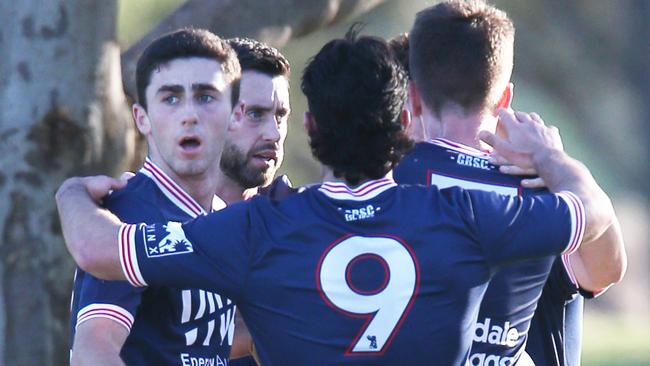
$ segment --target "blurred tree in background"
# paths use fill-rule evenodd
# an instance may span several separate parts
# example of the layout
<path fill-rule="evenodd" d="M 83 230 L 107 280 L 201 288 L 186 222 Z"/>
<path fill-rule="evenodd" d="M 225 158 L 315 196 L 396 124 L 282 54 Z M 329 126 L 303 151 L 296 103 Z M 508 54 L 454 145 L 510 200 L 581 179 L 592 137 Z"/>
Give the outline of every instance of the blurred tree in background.
<path fill-rule="evenodd" d="M 409 30 L 416 11 L 437 1 L 353 0 L 108 0 L 92 2 L 77 0 L 0 2 L 0 19 L 6 24 L 0 32 L 0 99 L 4 108 L 0 118 L 0 233 L 3 237 L 0 264 L 0 365 L 62 365 L 68 363 L 68 305 L 74 265 L 63 248 L 52 195 L 65 176 L 98 172 L 116 174 L 128 166 L 133 170 L 141 161 L 142 148 L 129 117 L 121 80 L 127 93 L 133 90 L 134 63 L 144 46 L 157 35 L 184 26 L 206 27 L 223 37 L 248 36 L 279 46 L 292 63 L 292 117 L 283 170 L 299 185 L 319 179 L 319 169 L 311 157 L 302 128 L 302 115 L 307 105 L 299 89 L 302 67 L 329 39 L 342 36 L 353 21 L 360 20 L 367 24 L 365 32 L 387 38 Z M 650 109 L 650 0 L 596 1 L 529 0 L 525 1 L 496 0 L 496 5 L 509 12 L 517 27 L 514 76 L 516 109 L 539 112 L 547 122 L 559 126 L 568 152 L 585 162 L 614 198 L 629 249 L 630 264 L 626 279 L 598 300 L 588 302 L 587 307 L 612 311 L 622 321 L 599 317 L 585 321 L 585 365 L 650 364 L 649 252 L 644 241 L 650 235 L 648 205 L 650 169 L 648 148 Z"/>

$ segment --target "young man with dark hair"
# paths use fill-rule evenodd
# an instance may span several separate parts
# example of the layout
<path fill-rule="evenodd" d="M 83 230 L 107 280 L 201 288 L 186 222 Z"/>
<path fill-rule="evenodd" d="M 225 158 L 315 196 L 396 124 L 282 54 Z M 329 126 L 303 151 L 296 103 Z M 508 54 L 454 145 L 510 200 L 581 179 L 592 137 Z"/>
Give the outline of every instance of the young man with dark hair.
<path fill-rule="evenodd" d="M 219 178 L 217 194 L 228 202 L 234 193 L 233 201 L 250 198 L 257 193 L 259 187 L 268 187 L 261 190 L 263 194 L 271 193 L 275 196 L 282 196 L 293 192 L 286 176 L 279 177 L 274 184 L 270 185 L 283 160 L 284 144 L 287 132 L 290 109 L 289 90 L 290 63 L 278 50 L 263 43 L 250 39 L 234 38 L 227 41 L 238 55 L 242 71 L 242 76 L 239 86 L 239 102 L 234 111 L 232 120 L 229 126 L 220 164 L 221 174 Z M 238 185 L 243 191 L 228 191 L 220 187 L 228 187 Z"/>
<path fill-rule="evenodd" d="M 127 187 L 108 196 L 103 205 L 127 222 L 155 222 L 163 220 L 185 221 L 224 207 L 224 201 L 216 196 L 220 158 L 233 105 L 239 98 L 231 86 L 239 80 L 241 73 L 236 54 L 226 42 L 208 31 L 196 29 L 183 29 L 163 36 L 152 42 L 139 59 L 136 72 L 138 101 L 133 107 L 133 115 L 138 129 L 147 139 L 148 155 L 141 170 L 129 182 Z M 122 281 L 102 281 L 79 269 L 75 278 L 71 317 L 72 350 L 70 362 L 74 365 L 175 365 L 196 362 L 227 362 L 233 338 L 235 307 L 231 300 L 217 293 L 197 289 L 157 286 L 146 289 L 137 289 Z M 183 249 L 171 246 L 160 251 L 159 255 L 173 254 Z"/>
<path fill-rule="evenodd" d="M 406 76 L 394 60 L 385 41 L 351 34 L 326 44 L 305 69 L 302 86 L 311 110 L 304 115 L 312 152 L 325 166 L 325 182 L 277 202 L 261 196 L 184 224 L 126 225 L 92 201 L 122 183 L 107 177 L 72 178 L 63 183 L 56 196 L 67 246 L 80 267 L 106 279 L 127 279 L 136 286 L 190 284 L 219 291 L 233 298 L 247 320 L 263 365 L 414 364 L 462 365 L 466 360 L 480 299 L 493 270 L 509 261 L 575 250 L 582 235 L 591 239 L 607 228 L 615 218 L 610 201 L 583 166 L 554 147 L 557 136 L 548 128 L 531 120 L 527 114 L 502 113 L 509 135 L 508 141 L 489 134 L 484 138 L 508 158 L 517 157 L 517 164 L 536 167 L 551 189 L 560 193 L 519 199 L 482 192 L 452 189 L 441 192 L 432 187 L 398 187 L 391 178 L 391 169 L 411 145 L 402 127 L 402 105 L 406 98 Z M 155 252 L 170 241 L 185 249 L 175 255 L 158 256 Z M 539 230 L 547 233 L 546 239 L 537 234 Z M 514 239 L 504 244 L 503 236 Z"/>
<path fill-rule="evenodd" d="M 510 80 L 513 67 L 514 25 L 505 13 L 482 1 L 444 1 L 418 13 L 410 35 L 410 63 L 414 84 L 410 87 L 414 116 L 422 118 L 432 140 L 417 145 L 395 170 L 395 179 L 400 183 L 435 185 L 440 189 L 453 186 L 493 191 L 514 196 L 536 194 L 542 191 L 529 189 L 533 177 L 519 177 L 503 174 L 491 163 L 486 148 L 480 144 L 479 131 L 497 131 L 497 108 L 510 108 L 514 90 Z M 530 356 L 536 365 L 579 365 L 582 301 L 578 293 L 591 297 L 622 278 L 625 268 L 625 253 L 619 227 L 616 221 L 597 241 L 581 247 L 576 253 L 535 259 L 506 267 L 493 278 L 484 297 L 473 337 L 474 341 L 469 359 L 469 365 L 530 364 Z M 534 113 L 531 118 L 541 121 Z"/>

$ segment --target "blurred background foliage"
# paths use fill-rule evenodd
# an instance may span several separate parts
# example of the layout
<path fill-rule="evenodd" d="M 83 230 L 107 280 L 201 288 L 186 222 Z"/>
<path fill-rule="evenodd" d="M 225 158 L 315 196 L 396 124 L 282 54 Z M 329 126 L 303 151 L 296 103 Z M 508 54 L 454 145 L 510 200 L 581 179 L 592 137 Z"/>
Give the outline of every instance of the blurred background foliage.
<path fill-rule="evenodd" d="M 515 86 L 514 109 L 539 112 L 547 123 L 559 126 L 567 152 L 587 164 L 596 178 L 611 195 L 622 223 L 628 251 L 629 265 L 625 280 L 611 289 L 600 298 L 586 302 L 584 333 L 583 364 L 588 366 L 623 365 L 650 365 L 650 254 L 646 242 L 649 236 L 650 206 L 648 201 L 650 172 L 647 124 L 650 117 L 650 0 L 578 0 L 567 2 L 560 0 L 501 0 L 493 2 L 500 8 L 508 12 L 516 26 L 515 68 L 513 78 Z M 282 172 L 290 176 L 295 186 L 319 180 L 319 170 L 309 151 L 302 125 L 302 117 L 307 102 L 300 91 L 300 78 L 306 61 L 332 38 L 341 37 L 354 21 L 366 23 L 364 33 L 389 38 L 409 30 L 417 11 L 436 2 L 421 0 L 402 1 L 392 0 L 357 19 L 352 19 L 292 41 L 281 50 L 292 64 L 290 129 Z M 178 0 L 119 0 L 118 38 L 124 50 L 183 2 Z"/>

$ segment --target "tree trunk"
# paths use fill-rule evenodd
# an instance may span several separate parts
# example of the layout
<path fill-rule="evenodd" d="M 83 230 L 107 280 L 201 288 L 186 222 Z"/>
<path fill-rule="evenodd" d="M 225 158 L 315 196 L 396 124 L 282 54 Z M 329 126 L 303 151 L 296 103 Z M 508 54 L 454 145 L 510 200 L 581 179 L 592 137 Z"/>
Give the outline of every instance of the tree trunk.
<path fill-rule="evenodd" d="M 0 233 L 1 237 L 0 276 L 0 365 L 66 365 L 69 359 L 68 340 L 69 301 L 74 265 L 63 244 L 53 198 L 54 192 L 65 177 L 101 171 L 111 173 L 124 169 L 124 161 L 130 158 L 134 133 L 122 90 L 119 53 L 115 40 L 116 1 L 53 0 L 41 1 L 0 1 L 0 20 L 3 25 L 0 35 L 0 160 Z"/>
<path fill-rule="evenodd" d="M 364 13 L 387 0 L 277 0 L 271 1 L 249 0 L 189 0 L 162 21 L 152 30 L 123 54 L 122 59 L 124 85 L 128 95 L 135 97 L 135 68 L 138 57 L 150 42 L 164 33 L 183 27 L 205 28 L 225 38 L 236 37 L 250 37 L 280 48 L 291 39 L 310 33 L 345 18 Z"/>

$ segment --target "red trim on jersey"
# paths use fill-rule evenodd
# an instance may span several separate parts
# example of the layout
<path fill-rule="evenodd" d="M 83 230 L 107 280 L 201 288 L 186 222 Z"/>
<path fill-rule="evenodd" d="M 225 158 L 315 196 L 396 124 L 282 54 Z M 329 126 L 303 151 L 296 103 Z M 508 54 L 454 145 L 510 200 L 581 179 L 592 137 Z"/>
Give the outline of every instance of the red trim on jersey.
<path fill-rule="evenodd" d="M 151 161 L 146 157 L 143 167 L 143 169 L 150 173 L 157 183 L 164 187 L 168 192 L 188 209 L 196 216 L 206 213 L 201 206 L 179 186 Z"/>
<path fill-rule="evenodd" d="M 348 198 L 359 199 L 371 198 L 384 191 L 389 188 L 393 187 L 397 185 L 391 178 L 384 178 L 377 180 L 369 181 L 354 189 L 349 188 L 346 184 L 337 182 L 326 182 L 322 184 L 319 190 L 330 197 L 336 199 L 344 199 Z"/>
<path fill-rule="evenodd" d="M 581 244 L 585 228 L 585 215 L 583 205 L 579 198 L 573 193 L 566 191 L 558 192 L 558 196 L 562 197 L 566 203 L 569 209 L 572 220 L 572 231 L 568 245 L 562 254 L 570 254 L 576 251 Z"/>
<path fill-rule="evenodd" d="M 133 315 L 121 307 L 111 304 L 91 304 L 78 311 L 77 320 L 75 327 L 77 327 L 82 323 L 87 320 L 98 317 L 107 318 L 115 321 L 127 328 L 128 331 L 130 331 L 134 321 Z"/>
<path fill-rule="evenodd" d="M 136 225 L 132 224 L 123 224 L 120 228 L 120 252 L 121 254 L 120 259 L 123 270 L 128 281 L 134 286 L 139 287 L 143 287 L 145 286 L 138 278 L 131 255 L 131 248 L 135 243 L 131 243 L 131 237 L 133 230 L 136 230 Z"/>

